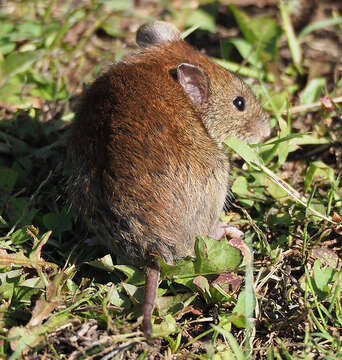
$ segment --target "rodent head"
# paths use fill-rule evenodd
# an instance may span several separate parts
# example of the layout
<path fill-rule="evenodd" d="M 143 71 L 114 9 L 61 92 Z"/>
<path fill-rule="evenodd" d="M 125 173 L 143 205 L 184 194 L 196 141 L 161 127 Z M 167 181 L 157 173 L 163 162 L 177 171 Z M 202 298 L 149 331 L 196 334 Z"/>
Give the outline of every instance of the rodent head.
<path fill-rule="evenodd" d="M 202 120 L 211 138 L 221 147 L 222 142 L 229 136 L 234 136 L 249 143 L 257 143 L 267 138 L 270 134 L 270 129 L 267 115 L 263 110 L 255 96 L 247 85 L 237 76 L 225 70 L 219 66 L 213 63 L 209 63 L 203 64 L 206 68 L 209 64 L 208 72 L 197 66 L 182 63 L 177 68 L 177 74 L 178 80 L 189 97 L 196 109 L 200 112 Z"/>
<path fill-rule="evenodd" d="M 270 128 L 267 114 L 263 110 L 255 96 L 247 84 L 242 81 L 239 77 L 231 73 L 220 68 L 210 73 L 209 95 L 207 102 L 203 107 L 202 111 L 202 118 L 212 138 L 220 144 L 229 136 L 234 136 L 248 143 L 254 144 L 266 139 L 270 134 Z"/>
<path fill-rule="evenodd" d="M 222 142 L 229 136 L 235 136 L 249 143 L 256 143 L 268 137 L 270 133 L 268 118 L 255 96 L 250 89 L 239 77 L 213 62 L 200 52 L 195 52 L 195 56 L 189 56 L 190 62 L 181 62 L 170 72 L 174 79 L 180 84 L 196 110 L 200 115 L 204 125 L 212 139 L 221 147 Z M 155 21 L 141 26 L 137 32 L 136 39 L 139 46 L 145 48 L 155 45 L 176 42 L 181 46 L 183 42 L 179 31 L 171 24 L 160 21 Z"/>

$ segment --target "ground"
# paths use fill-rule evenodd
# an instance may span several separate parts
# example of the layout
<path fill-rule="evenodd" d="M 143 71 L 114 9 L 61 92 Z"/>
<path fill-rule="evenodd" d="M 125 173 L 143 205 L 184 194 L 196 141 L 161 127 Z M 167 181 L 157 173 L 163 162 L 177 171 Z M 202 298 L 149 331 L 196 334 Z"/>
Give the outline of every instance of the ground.
<path fill-rule="evenodd" d="M 342 109 L 342 5 L 340 1 L 208 1 L 57 1 L 34 1 L 0 2 L 0 297 L 0 359 L 7 359 L 288 359 L 342 359 L 341 329 L 342 325 L 341 290 L 342 193 L 339 182 L 342 158 Z M 232 153 L 232 199 L 221 220 L 238 230 L 226 232 L 221 241 L 197 239 L 197 259 L 186 259 L 174 268 L 163 263 L 154 330 L 159 336 L 151 346 L 147 344 L 141 331 L 140 304 L 143 292 L 144 271 L 127 265 L 127 261 L 96 246 L 96 239 L 71 206 L 65 189 L 69 171 L 66 162 L 66 142 L 78 98 L 84 87 L 110 66 L 136 50 L 135 32 L 140 24 L 154 19 L 170 21 L 182 31 L 190 30 L 186 40 L 228 69 L 238 73 L 249 83 L 270 116 L 272 135 L 263 146 L 254 147 L 253 153 L 245 144 L 226 142 Z"/>

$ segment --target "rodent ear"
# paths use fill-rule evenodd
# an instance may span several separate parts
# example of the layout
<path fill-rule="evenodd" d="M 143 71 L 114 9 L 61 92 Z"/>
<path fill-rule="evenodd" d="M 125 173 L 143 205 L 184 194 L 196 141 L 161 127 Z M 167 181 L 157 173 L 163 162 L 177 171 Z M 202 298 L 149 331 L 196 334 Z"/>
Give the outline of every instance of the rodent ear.
<path fill-rule="evenodd" d="M 169 23 L 162 21 L 156 21 L 144 24 L 139 27 L 136 34 L 136 41 L 138 45 L 142 48 L 164 42 L 181 40 L 181 35 L 179 30 L 173 25 Z"/>
<path fill-rule="evenodd" d="M 187 63 L 183 63 L 177 66 L 177 77 L 178 81 L 195 106 L 198 107 L 202 105 L 207 102 L 208 98 L 208 93 L 209 79 L 206 73 L 198 67 Z"/>

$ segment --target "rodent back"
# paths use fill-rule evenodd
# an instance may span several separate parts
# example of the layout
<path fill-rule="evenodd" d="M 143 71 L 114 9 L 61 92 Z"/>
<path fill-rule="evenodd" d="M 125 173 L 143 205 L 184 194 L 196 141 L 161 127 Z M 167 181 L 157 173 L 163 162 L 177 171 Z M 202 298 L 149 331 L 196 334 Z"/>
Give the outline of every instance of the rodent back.
<path fill-rule="evenodd" d="M 266 128 L 262 110 L 247 86 L 237 77 L 214 63 L 181 40 L 177 40 L 148 47 L 112 67 L 89 88 L 84 96 L 73 129 L 72 146 L 76 155 L 74 159 L 75 169 L 73 186 L 78 188 L 79 195 L 74 199 L 83 212 L 89 212 L 92 223 L 100 223 L 105 211 L 108 222 L 121 221 L 126 226 L 116 226 L 116 233 L 106 236 L 113 242 L 127 242 L 121 247 L 129 253 L 131 243 L 136 245 L 143 258 L 152 253 L 160 256 L 169 261 L 191 253 L 195 235 L 207 235 L 222 209 L 228 185 L 229 162 L 227 156 L 221 148 L 221 142 L 231 134 L 248 140 L 260 137 L 254 128 Z M 184 84 L 180 83 L 189 75 L 183 70 L 193 72 L 206 89 L 203 102 L 189 95 L 193 79 Z M 248 112 L 239 112 L 233 102 L 238 95 L 246 99 Z"/>
<path fill-rule="evenodd" d="M 225 174 L 221 192 L 225 193 L 227 185 L 228 160 L 225 154 L 217 149 L 216 144 L 210 139 L 198 113 L 184 94 L 183 90 L 174 79 L 170 71 L 178 62 L 177 58 L 164 62 L 153 57 L 149 62 L 150 54 L 140 54 L 114 66 L 97 80 L 87 91 L 80 106 L 80 110 L 74 124 L 72 145 L 79 155 L 76 166 L 88 169 L 83 177 L 86 181 L 78 181 L 80 195 L 77 200 L 81 208 L 86 208 L 90 214 L 100 213 L 105 206 L 118 217 L 126 217 L 131 233 L 140 241 L 150 242 L 151 247 L 160 242 L 155 251 L 159 256 L 170 259 L 173 255 L 167 255 L 166 247 L 176 247 L 174 255 L 181 256 L 191 253 L 194 235 L 206 235 L 209 226 L 206 222 L 213 222 L 217 214 L 209 215 L 204 209 L 212 210 L 210 205 L 206 203 L 208 179 L 212 174 L 212 169 L 220 166 Z M 199 207 L 207 218 L 201 222 L 201 216 L 195 218 Z M 142 251 L 147 251 L 149 244 L 141 244 Z M 101 192 L 101 196 L 94 196 L 94 188 Z M 89 205 L 89 197 L 93 198 L 93 204 Z M 85 193 L 82 197 L 82 186 Z"/>

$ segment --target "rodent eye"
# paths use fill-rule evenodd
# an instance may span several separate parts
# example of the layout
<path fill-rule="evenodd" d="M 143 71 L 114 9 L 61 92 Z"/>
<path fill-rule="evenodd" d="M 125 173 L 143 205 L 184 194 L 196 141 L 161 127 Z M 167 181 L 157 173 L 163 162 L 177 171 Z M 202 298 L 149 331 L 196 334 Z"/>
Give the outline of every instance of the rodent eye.
<path fill-rule="evenodd" d="M 234 98 L 233 101 L 234 106 L 240 111 L 244 111 L 245 109 L 245 99 L 243 97 L 239 96 L 238 96 Z"/>

